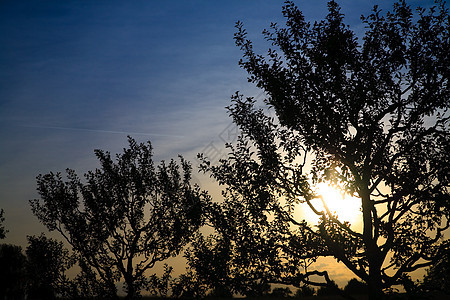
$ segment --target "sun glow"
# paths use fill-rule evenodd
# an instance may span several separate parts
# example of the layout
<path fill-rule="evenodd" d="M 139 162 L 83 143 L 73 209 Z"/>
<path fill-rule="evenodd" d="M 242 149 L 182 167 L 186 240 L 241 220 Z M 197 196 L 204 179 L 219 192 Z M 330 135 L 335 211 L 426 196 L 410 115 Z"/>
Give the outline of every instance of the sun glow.
<path fill-rule="evenodd" d="M 331 213 L 337 216 L 338 220 L 342 222 L 347 221 L 352 225 L 352 228 L 361 226 L 361 201 L 357 198 L 341 192 L 337 189 L 325 183 L 319 183 L 316 187 L 316 193 L 323 198 L 323 200 Z M 316 225 L 319 220 L 319 216 L 313 212 L 313 211 L 306 203 L 301 207 L 303 218 L 310 223 Z M 321 199 L 318 198 L 311 201 L 312 204 L 316 210 L 325 212 L 326 211 Z"/>

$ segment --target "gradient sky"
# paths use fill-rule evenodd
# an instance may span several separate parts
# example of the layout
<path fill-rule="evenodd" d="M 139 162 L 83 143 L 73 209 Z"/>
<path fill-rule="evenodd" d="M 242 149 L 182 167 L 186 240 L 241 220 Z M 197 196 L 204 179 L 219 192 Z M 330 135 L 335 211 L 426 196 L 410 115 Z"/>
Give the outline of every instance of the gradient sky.
<path fill-rule="evenodd" d="M 231 138 L 226 135 L 230 120 L 224 107 L 229 104 L 231 95 L 238 90 L 248 96 L 257 96 L 261 93 L 246 80 L 246 73 L 237 64 L 242 55 L 233 42 L 234 25 L 237 20 L 243 21 L 257 48 L 266 49 L 259 33 L 273 22 L 283 23 L 281 12 L 282 0 L 252 1 L 248 0 L 206 1 L 179 0 L 167 1 L 119 1 L 115 0 L 83 1 L 59 0 L 39 1 L 1 0 L 0 8 L 0 208 L 4 208 L 8 233 L 4 242 L 25 245 L 27 236 L 47 231 L 35 220 L 27 201 L 37 197 L 35 177 L 39 174 L 73 168 L 80 174 L 98 166 L 92 150 L 103 149 L 116 153 L 126 146 L 126 136 L 130 135 L 139 141 L 151 140 L 155 150 L 155 160 L 169 159 L 180 153 L 195 164 L 195 154 L 220 147 Z M 368 14 L 375 1 L 346 0 L 340 1 L 346 22 L 359 34 L 364 29 L 359 19 L 361 13 Z M 306 0 L 296 2 L 309 20 L 317 20 L 326 16 L 326 1 Z M 378 1 L 382 8 L 389 8 L 393 1 Z M 431 5 L 432 1 L 415 1 L 423 6 Z"/>

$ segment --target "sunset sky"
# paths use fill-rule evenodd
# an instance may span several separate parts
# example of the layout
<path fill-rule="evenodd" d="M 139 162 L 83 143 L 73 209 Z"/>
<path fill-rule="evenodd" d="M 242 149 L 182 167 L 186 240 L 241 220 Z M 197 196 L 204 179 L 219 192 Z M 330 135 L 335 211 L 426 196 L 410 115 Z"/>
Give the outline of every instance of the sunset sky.
<path fill-rule="evenodd" d="M 0 8 L 0 207 L 5 210 L 7 237 L 3 242 L 26 246 L 26 236 L 47 231 L 32 215 L 28 201 L 36 197 L 36 176 L 41 173 L 61 171 L 71 167 L 81 174 L 98 166 L 92 150 L 103 149 L 116 153 L 126 146 L 126 136 L 130 135 L 139 141 L 152 140 L 156 162 L 182 154 L 195 165 L 196 153 L 221 151 L 223 144 L 233 139 L 231 122 L 224 107 L 228 105 L 232 94 L 238 90 L 247 96 L 261 96 L 260 91 L 247 82 L 245 71 L 239 68 L 240 51 L 234 44 L 235 21 L 241 20 L 261 53 L 269 46 L 261 38 L 261 31 L 273 22 L 283 23 L 281 8 L 283 1 L 253 1 L 247 0 L 207 1 L 176 0 L 172 1 L 118 1 L 114 0 L 84 1 L 33 1 L 1 0 Z M 359 19 L 361 14 L 368 14 L 376 1 L 347 0 L 340 1 L 346 22 L 359 35 L 364 28 Z M 319 20 L 326 16 L 326 1 L 296 1 L 308 20 Z M 433 1 L 408 1 L 413 5 L 429 6 Z M 392 1 L 378 1 L 383 9 L 391 8 Z"/>

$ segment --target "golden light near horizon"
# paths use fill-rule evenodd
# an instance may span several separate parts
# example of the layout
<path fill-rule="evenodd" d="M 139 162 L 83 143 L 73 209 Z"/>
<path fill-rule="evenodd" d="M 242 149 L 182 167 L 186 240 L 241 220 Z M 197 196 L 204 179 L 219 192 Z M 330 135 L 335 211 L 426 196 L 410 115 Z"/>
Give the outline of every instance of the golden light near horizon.
<path fill-rule="evenodd" d="M 323 182 L 316 185 L 316 191 L 317 195 L 322 196 L 323 199 L 331 213 L 335 214 L 341 222 L 345 221 L 350 222 L 352 229 L 358 229 L 361 225 L 361 203 L 360 199 L 343 193 L 336 188 L 326 183 Z M 319 216 L 317 215 L 306 204 L 301 206 L 301 212 L 299 212 L 305 220 L 313 225 L 317 224 L 319 220 Z M 313 206 L 319 211 L 326 211 L 322 203 L 321 199 L 314 199 L 312 202 Z"/>

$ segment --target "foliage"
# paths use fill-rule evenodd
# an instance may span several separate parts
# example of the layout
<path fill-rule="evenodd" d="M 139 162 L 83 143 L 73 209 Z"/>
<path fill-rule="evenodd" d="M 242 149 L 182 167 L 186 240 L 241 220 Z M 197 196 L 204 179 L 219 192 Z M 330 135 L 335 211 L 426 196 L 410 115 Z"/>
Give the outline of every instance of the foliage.
<path fill-rule="evenodd" d="M 6 235 L 7 231 L 4 226 L 3 224 L 5 220 L 4 215 L 4 210 L 2 209 L 0 209 L 0 239 L 4 239 Z"/>
<path fill-rule="evenodd" d="M 25 252 L 27 259 L 26 265 L 28 280 L 28 286 L 27 290 L 29 299 L 55 299 L 57 294 L 64 295 L 67 293 L 66 289 L 69 284 L 69 280 L 66 275 L 65 272 L 73 266 L 74 260 L 67 249 L 64 248 L 63 243 L 47 237 L 43 234 L 39 236 L 28 236 L 28 245 Z"/>
<path fill-rule="evenodd" d="M 114 282 L 108 281 L 102 281 L 91 266 L 89 266 L 84 258 L 78 255 L 77 260 L 78 266 L 80 267 L 80 271 L 75 278 L 71 280 L 66 290 L 65 296 L 70 299 L 117 299 L 117 288 Z"/>
<path fill-rule="evenodd" d="M 172 282 L 172 277 L 171 275 L 174 269 L 166 264 L 164 264 L 164 271 L 163 275 L 159 277 L 155 274 L 151 275 L 149 279 L 149 284 L 147 288 L 151 295 L 155 295 L 156 296 L 165 298 L 169 296 L 170 286 Z"/>
<path fill-rule="evenodd" d="M 281 298 L 285 298 L 290 297 L 291 293 L 292 295 L 292 291 L 291 289 L 287 287 L 284 288 L 280 287 L 276 287 L 278 288 L 274 288 L 270 294 L 271 297 Z"/>
<path fill-rule="evenodd" d="M 109 153 L 97 149 L 95 153 L 100 162 L 101 168 L 85 174 L 84 184 L 73 170 L 68 169 L 66 182 L 60 173 L 51 173 L 38 176 L 37 181 L 40 198 L 30 201 L 33 212 L 50 231 L 56 230 L 65 238 L 79 256 L 82 264 L 83 275 L 79 280 L 83 281 L 87 278 L 95 281 L 97 286 L 87 285 L 85 291 L 90 292 L 102 287 L 113 294 L 116 282 L 123 278 L 126 284 L 127 298 L 133 298 L 148 284 L 145 273 L 158 262 L 178 254 L 203 223 L 202 211 L 204 203 L 209 200 L 207 194 L 201 191 L 198 186 L 191 186 L 191 165 L 181 157 L 180 164 L 173 160 L 168 163 L 163 162 L 157 167 L 153 164 L 151 143 L 139 144 L 129 137 L 129 147 L 113 161 Z"/>
<path fill-rule="evenodd" d="M 25 268 L 26 262 L 26 258 L 22 252 L 22 247 L 8 244 L 0 244 L 0 299 L 22 299 L 25 297 L 26 283 L 26 272 Z"/>
<path fill-rule="evenodd" d="M 441 256 L 435 264 L 428 269 L 425 276 L 422 284 L 422 288 L 426 291 L 441 291 L 449 295 L 450 295 L 450 251 L 447 251 Z"/>
<path fill-rule="evenodd" d="M 305 285 L 301 287 L 296 291 L 296 292 L 294 297 L 297 298 L 312 296 L 316 295 L 315 294 L 315 289 L 309 286 Z"/>
<path fill-rule="evenodd" d="M 317 296 L 325 296 L 338 295 L 340 294 L 340 290 L 336 283 L 333 281 L 331 281 L 328 285 L 320 287 L 317 291 Z"/>
<path fill-rule="evenodd" d="M 202 235 L 198 234 L 194 240 L 190 248 L 185 252 L 185 256 L 188 262 L 189 269 L 195 272 L 200 282 L 204 285 L 206 290 L 211 290 L 213 294 L 218 296 L 232 294 L 230 288 L 234 285 L 229 281 L 231 278 L 230 273 L 231 271 L 229 261 L 231 257 L 231 250 L 228 243 L 224 239 L 220 239 L 216 236 L 210 236 L 205 239 Z"/>
<path fill-rule="evenodd" d="M 355 278 L 349 280 L 347 284 L 344 288 L 344 292 L 348 293 L 346 294 L 357 295 L 363 295 L 368 294 L 368 288 L 366 283 L 360 281 Z"/>
<path fill-rule="evenodd" d="M 206 239 L 203 235 L 198 234 L 192 243 L 191 247 L 186 250 L 185 255 L 188 265 L 188 274 L 190 274 L 191 281 L 195 281 L 197 285 L 202 287 L 202 290 L 209 291 L 211 296 L 222 297 L 229 297 L 234 294 L 244 295 L 247 297 L 261 297 L 269 294 L 270 290 L 270 286 L 268 282 L 256 275 L 261 272 L 257 269 L 256 264 L 248 265 L 254 261 L 247 258 L 241 249 L 237 249 L 236 245 L 222 235 L 209 235 Z M 241 228 L 235 227 L 236 231 Z"/>
<path fill-rule="evenodd" d="M 241 22 L 237 23 L 236 44 L 244 53 L 240 64 L 249 74 L 249 79 L 266 93 L 265 105 L 275 113 L 275 118 L 268 116 L 263 109 L 256 109 L 256 101 L 236 93 L 228 110 L 242 134 L 234 145 L 227 145 L 230 151 L 228 158 L 213 166 L 204 156 L 201 168 L 224 186 L 223 203 L 212 208 L 210 215 L 217 232 L 234 250 L 230 268 L 248 278 L 299 286 L 303 283 L 320 286 L 324 284 L 311 279 L 313 275 L 322 276 L 330 286 L 332 282 L 326 271 L 310 269 L 318 257 L 333 256 L 367 284 L 371 299 L 383 298 L 383 290 L 400 283 L 411 271 L 433 265 L 450 244 L 442 236 L 450 224 L 449 168 L 450 164 L 449 117 L 449 15 L 444 2 L 439 1 L 429 10 L 418 8 L 415 14 L 403 0 L 394 4 L 393 10 L 384 14 L 375 6 L 371 15 L 361 18 L 366 28 L 360 41 L 345 23 L 339 7 L 333 0 L 328 3 L 329 12 L 325 20 L 311 24 L 305 21 L 304 14 L 289 0 L 282 9 L 287 20 L 285 28 L 273 23 L 263 34 L 273 46 L 265 56 L 256 54 Z M 363 230 L 359 232 L 347 222 L 340 220 L 317 193 L 314 186 L 324 181 L 361 200 Z M 321 218 L 316 228 L 293 213 L 298 204 L 310 209 Z M 316 205 L 319 200 L 324 208 Z"/>
<path fill-rule="evenodd" d="M 195 299 L 203 298 L 206 296 L 208 288 L 196 275 L 196 273 L 188 269 L 186 273 L 181 275 L 173 281 L 171 285 L 172 291 L 172 296 L 176 298 L 197 298 Z"/>

